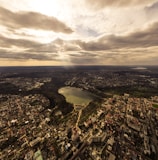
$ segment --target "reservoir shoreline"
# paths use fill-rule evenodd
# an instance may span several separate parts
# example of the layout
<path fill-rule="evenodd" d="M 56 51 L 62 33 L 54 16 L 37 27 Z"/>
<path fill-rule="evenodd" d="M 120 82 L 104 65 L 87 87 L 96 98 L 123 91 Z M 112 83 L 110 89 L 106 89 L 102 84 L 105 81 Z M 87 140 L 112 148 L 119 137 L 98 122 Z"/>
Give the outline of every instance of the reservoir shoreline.
<path fill-rule="evenodd" d="M 72 87 L 68 86 L 67 86 L 60 88 L 58 91 L 58 93 L 64 96 L 67 102 L 73 104 L 74 108 L 76 106 L 87 106 L 92 100 L 93 102 L 94 97 L 95 96 L 91 93 L 87 91 L 85 91 L 81 88 Z"/>

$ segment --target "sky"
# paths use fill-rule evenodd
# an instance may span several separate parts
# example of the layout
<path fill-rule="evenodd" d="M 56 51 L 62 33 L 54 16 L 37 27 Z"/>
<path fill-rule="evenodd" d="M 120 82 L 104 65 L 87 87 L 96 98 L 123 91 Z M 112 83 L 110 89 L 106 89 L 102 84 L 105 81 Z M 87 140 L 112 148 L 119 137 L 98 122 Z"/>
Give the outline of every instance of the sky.
<path fill-rule="evenodd" d="M 0 66 L 54 66 L 97 65 L 158 65 L 158 0 L 11 0 L 0 0 Z"/>

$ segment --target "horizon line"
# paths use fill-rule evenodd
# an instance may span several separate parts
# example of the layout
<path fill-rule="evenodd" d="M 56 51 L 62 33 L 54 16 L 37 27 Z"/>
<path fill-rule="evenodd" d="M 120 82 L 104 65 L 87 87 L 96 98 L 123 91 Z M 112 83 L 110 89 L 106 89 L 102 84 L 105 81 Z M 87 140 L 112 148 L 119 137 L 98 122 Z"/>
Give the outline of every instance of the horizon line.
<path fill-rule="evenodd" d="M 91 66 L 93 67 L 106 66 L 104 67 L 108 66 L 113 67 L 117 66 L 124 67 L 134 67 L 132 66 L 137 67 L 135 66 L 140 67 L 153 67 L 151 66 L 155 67 L 153 66 L 157 67 L 156 66 L 158 67 L 158 65 L 136 65 L 132 64 L 134 65 L 39 65 L 31 66 L 33 65 L 27 66 L 28 65 L 24 66 L 26 65 L 22 66 L 18 65 L 20 66 L 0 66 L 1 67 L 91 67 Z"/>

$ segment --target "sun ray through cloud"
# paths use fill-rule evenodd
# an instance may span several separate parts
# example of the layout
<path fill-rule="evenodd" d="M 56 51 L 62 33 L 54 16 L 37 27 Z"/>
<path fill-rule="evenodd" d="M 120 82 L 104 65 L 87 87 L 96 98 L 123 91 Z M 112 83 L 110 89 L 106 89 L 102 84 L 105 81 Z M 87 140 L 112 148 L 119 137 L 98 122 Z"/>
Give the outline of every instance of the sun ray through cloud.
<path fill-rule="evenodd" d="M 0 62 L 1 65 L 11 65 L 10 60 L 11 61 L 20 65 L 27 65 L 27 58 L 29 66 L 31 64 L 45 65 L 47 60 L 49 65 L 104 65 L 108 64 L 115 65 L 126 65 L 130 63 L 132 65 L 140 63 L 143 64 L 155 65 L 158 63 L 155 60 L 158 56 L 156 52 L 158 44 L 158 13 L 158 4 L 157 0 L 144 0 L 146 1 L 131 0 L 127 1 L 123 0 L 112 1 L 104 0 L 83 0 L 79 1 L 75 0 L 51 0 L 20 0 L 22 1 L 13 0 L 11 4 L 9 0 L 0 0 Z M 32 62 L 36 60 L 36 64 Z M 19 58 L 15 58 L 18 56 L 19 54 Z"/>

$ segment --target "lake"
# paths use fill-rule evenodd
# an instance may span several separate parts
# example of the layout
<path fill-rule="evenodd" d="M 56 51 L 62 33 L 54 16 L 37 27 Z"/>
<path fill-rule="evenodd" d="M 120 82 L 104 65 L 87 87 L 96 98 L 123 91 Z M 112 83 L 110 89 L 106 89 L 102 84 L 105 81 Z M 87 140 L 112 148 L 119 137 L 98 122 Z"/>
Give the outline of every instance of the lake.
<path fill-rule="evenodd" d="M 58 92 L 59 93 L 63 95 L 66 99 L 66 101 L 75 105 L 83 105 L 83 106 L 87 105 L 93 100 L 94 96 L 94 95 L 89 92 L 83 90 L 79 88 L 73 87 L 63 87 L 59 89 Z"/>

